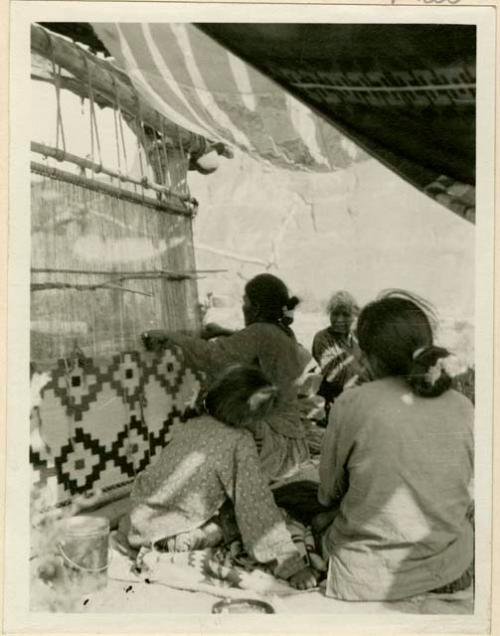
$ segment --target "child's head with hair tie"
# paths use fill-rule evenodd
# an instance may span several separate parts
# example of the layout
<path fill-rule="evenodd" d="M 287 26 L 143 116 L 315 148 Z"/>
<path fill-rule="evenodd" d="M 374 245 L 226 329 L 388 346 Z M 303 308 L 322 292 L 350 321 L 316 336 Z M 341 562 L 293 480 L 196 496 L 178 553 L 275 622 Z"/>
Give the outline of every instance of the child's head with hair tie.
<path fill-rule="evenodd" d="M 390 292 L 364 307 L 358 319 L 357 330 L 359 345 L 367 357 L 375 373 L 380 376 L 388 375 L 403 377 L 416 395 L 427 397 L 437 397 L 450 388 L 451 378 L 445 367 L 444 361 L 450 354 L 446 349 L 434 345 L 431 318 L 428 314 L 428 304 L 424 304 L 407 292 Z"/>
<path fill-rule="evenodd" d="M 272 385 L 257 367 L 238 365 L 229 368 L 218 377 L 209 388 L 205 396 L 203 404 L 206 412 L 217 420 L 235 427 L 244 427 L 269 414 L 274 407 L 278 399 L 278 389 Z"/>

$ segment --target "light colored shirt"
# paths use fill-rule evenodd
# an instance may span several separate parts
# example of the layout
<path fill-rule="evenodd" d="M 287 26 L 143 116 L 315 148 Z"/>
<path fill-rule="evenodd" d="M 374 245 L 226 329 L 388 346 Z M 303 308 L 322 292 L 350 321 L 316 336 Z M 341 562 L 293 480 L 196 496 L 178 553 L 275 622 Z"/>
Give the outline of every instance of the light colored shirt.
<path fill-rule="evenodd" d="M 324 505 L 338 508 L 337 515 L 324 536 L 323 544 L 330 558 L 327 595 L 348 600 L 381 600 L 402 598 L 432 590 L 456 580 L 470 565 L 473 558 L 473 530 L 466 516 L 471 504 L 470 490 L 473 474 L 473 406 L 467 398 L 451 389 L 435 399 L 415 396 L 403 380 L 391 377 L 375 381 L 348 391 L 338 398 L 332 409 L 321 452 L 319 501 Z"/>
<path fill-rule="evenodd" d="M 128 539 L 132 546 L 149 545 L 157 541 L 199 528 L 215 516 L 228 497 L 234 505 L 236 519 L 244 547 L 250 556 L 262 563 L 277 562 L 275 573 L 283 578 L 287 578 L 306 565 L 294 545 L 262 472 L 254 440 L 249 431 L 228 426 L 207 415 L 192 419 L 176 430 L 171 441 L 154 461 L 136 478 L 131 495 L 132 506 Z"/>

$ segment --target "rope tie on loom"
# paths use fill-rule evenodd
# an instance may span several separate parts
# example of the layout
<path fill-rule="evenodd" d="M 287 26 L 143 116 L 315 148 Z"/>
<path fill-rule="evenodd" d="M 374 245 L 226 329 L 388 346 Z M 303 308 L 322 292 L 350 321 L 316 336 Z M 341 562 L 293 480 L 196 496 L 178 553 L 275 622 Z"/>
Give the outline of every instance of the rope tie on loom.
<path fill-rule="evenodd" d="M 117 90 L 116 81 L 112 73 L 108 74 L 110 75 L 113 87 L 114 101 L 113 114 L 114 128 L 117 159 L 120 186 L 123 179 L 123 175 L 121 167 L 121 161 L 120 142 L 118 129 L 117 98 Z"/>
<path fill-rule="evenodd" d="M 168 156 L 166 140 L 165 125 L 164 119 L 160 117 L 161 124 L 162 142 L 162 146 L 165 164 L 164 177 L 165 175 L 165 185 L 170 188 L 171 186 L 171 181 L 169 169 Z"/>
<path fill-rule="evenodd" d="M 46 33 L 48 38 L 49 46 L 51 53 L 52 68 L 54 79 L 54 83 L 56 95 L 56 150 L 59 151 L 59 142 L 61 137 L 63 149 L 57 158 L 59 161 L 63 161 L 66 153 L 66 146 L 64 129 L 62 116 L 60 96 L 61 80 L 61 65 L 57 66 L 55 58 L 55 50 L 52 37 L 48 31 Z"/>
<path fill-rule="evenodd" d="M 181 137 L 180 129 L 177 127 L 178 136 L 178 140 L 180 151 L 182 166 L 183 166 L 182 179 L 181 194 L 184 195 L 189 194 L 187 186 L 187 180 L 184 175 L 187 173 L 188 167 L 186 163 L 186 157 Z"/>
<path fill-rule="evenodd" d="M 165 180 L 163 167 L 162 160 L 160 152 L 160 141 L 157 137 L 157 134 L 155 130 L 153 130 L 153 134 L 155 135 L 154 140 L 154 147 L 157 161 L 158 165 L 158 172 L 159 182 L 161 185 L 165 185 Z M 157 113 L 157 119 L 160 117 Z"/>
<path fill-rule="evenodd" d="M 120 134 L 121 143 L 122 147 L 124 160 L 125 164 L 125 170 L 127 175 L 129 174 L 128 165 L 128 161 L 123 129 L 123 118 L 121 105 L 119 95 L 119 93 L 113 76 L 115 92 L 115 102 L 117 107 L 118 113 L 118 122 Z"/>
<path fill-rule="evenodd" d="M 95 108 L 94 95 L 92 83 L 91 70 L 87 58 L 82 49 L 82 54 L 86 71 L 87 72 L 89 99 L 90 128 L 91 144 L 91 157 L 92 163 L 95 163 L 94 146 L 94 132 L 99 158 L 99 168 L 95 170 L 95 172 L 100 172 L 102 168 L 102 158 L 99 134 L 95 112 Z M 91 169 L 94 172 L 94 168 Z"/>
<path fill-rule="evenodd" d="M 148 180 L 144 170 L 143 153 L 144 149 L 141 144 L 141 139 L 144 144 L 144 131 L 142 125 L 141 115 L 140 110 L 140 100 L 137 91 L 134 86 L 134 95 L 136 103 L 136 112 L 135 116 L 136 122 L 136 126 L 138 129 L 136 137 L 137 137 L 137 143 L 139 158 L 139 164 L 141 176 L 141 184 L 143 188 L 148 188 Z"/>
<path fill-rule="evenodd" d="M 138 94 L 136 91 L 137 107 L 137 113 L 138 119 L 141 138 L 142 140 L 143 152 L 147 151 L 147 138 L 145 132 L 144 124 L 142 116 L 142 111 L 141 102 Z M 146 167 L 147 165 L 147 155 L 146 158 Z"/>

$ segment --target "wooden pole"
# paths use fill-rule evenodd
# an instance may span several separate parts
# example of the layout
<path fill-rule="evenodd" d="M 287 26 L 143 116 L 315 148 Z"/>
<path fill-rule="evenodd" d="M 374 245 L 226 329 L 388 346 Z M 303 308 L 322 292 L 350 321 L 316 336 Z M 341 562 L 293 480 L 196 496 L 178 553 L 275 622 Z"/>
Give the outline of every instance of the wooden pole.
<path fill-rule="evenodd" d="M 99 174 L 104 174 L 120 181 L 139 186 L 145 189 L 149 189 L 154 191 L 161 195 L 174 196 L 193 205 L 197 202 L 187 195 L 182 195 L 172 192 L 170 188 L 148 180 L 144 180 L 135 179 L 129 176 L 86 159 L 65 151 L 66 150 L 58 149 L 36 142 L 31 142 L 31 151 L 46 157 L 50 157 L 60 162 L 66 161 L 72 163 L 85 170 L 89 170 Z"/>
<path fill-rule="evenodd" d="M 126 200 L 144 206 L 150 207 L 157 210 L 192 218 L 196 210 L 196 205 L 181 199 L 178 196 L 171 193 L 165 193 L 160 200 L 138 194 L 132 191 L 110 184 L 78 175 L 50 166 L 31 161 L 30 166 L 31 172 L 54 179 L 80 186 L 96 192 L 101 192 L 122 200 Z"/>
<path fill-rule="evenodd" d="M 52 33 L 37 24 L 31 24 L 31 50 L 71 73 L 77 80 L 62 79 L 61 84 L 82 97 L 89 98 L 86 81 L 78 81 L 87 77 L 87 65 L 91 72 L 94 101 L 102 107 L 115 107 L 116 99 L 115 90 L 117 91 L 124 116 L 135 120 L 139 101 L 141 117 L 144 124 L 154 130 L 160 132 L 164 130 L 170 145 L 177 147 L 182 144 L 184 150 L 195 157 L 203 155 L 211 146 L 211 142 L 203 137 L 195 134 L 173 123 L 152 107 L 137 94 L 128 76 L 121 70 L 106 60 L 102 60 L 87 51 L 82 47 Z M 220 153 L 229 158 L 233 153 L 225 146 Z"/>
<path fill-rule="evenodd" d="M 156 276 L 182 276 L 184 280 L 186 274 L 207 274 L 224 273 L 228 271 L 227 269 L 196 269 L 186 270 L 182 272 L 178 271 L 164 270 L 142 270 L 139 272 L 135 270 L 131 271 L 103 270 L 81 270 L 69 268 L 49 268 L 31 267 L 31 274 L 63 274 L 86 275 L 125 276 L 127 277 L 140 275 L 141 277 Z"/>

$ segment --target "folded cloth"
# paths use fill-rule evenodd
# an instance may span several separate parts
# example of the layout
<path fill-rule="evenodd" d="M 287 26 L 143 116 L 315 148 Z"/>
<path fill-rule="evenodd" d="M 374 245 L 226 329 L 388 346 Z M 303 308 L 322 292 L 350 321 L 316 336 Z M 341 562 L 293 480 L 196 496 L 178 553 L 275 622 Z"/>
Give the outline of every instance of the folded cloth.
<path fill-rule="evenodd" d="M 154 583 L 192 591 L 201 591 L 224 597 L 241 597 L 244 591 L 269 597 L 271 595 L 285 596 L 300 593 L 286 582 L 275 577 L 262 566 L 238 565 L 235 559 L 237 551 L 233 552 L 225 548 L 206 548 L 208 549 L 189 552 L 169 553 L 153 551 L 142 555 L 142 570 L 139 575 L 146 583 Z"/>
<path fill-rule="evenodd" d="M 191 549 L 184 551 L 169 551 L 168 541 L 164 546 L 157 542 L 149 548 L 143 546 L 139 551 L 129 548 L 127 540 L 127 519 L 124 517 L 118 531 L 113 534 L 112 546 L 123 555 L 127 554 L 132 562 L 131 570 L 149 582 L 157 581 L 167 585 L 173 570 L 179 579 L 179 568 L 185 572 L 180 577 L 193 584 L 213 585 L 214 587 L 227 586 L 251 590 L 261 593 L 270 593 L 285 595 L 296 592 L 288 583 L 276 576 L 276 563 L 260 564 L 247 554 L 238 538 L 234 539 L 234 528 L 231 529 L 232 539 L 227 535 L 228 540 L 214 548 L 193 541 L 192 545 L 203 549 Z M 311 530 L 289 516 L 285 511 L 281 511 L 293 542 L 305 566 L 315 569 L 319 579 L 326 570 L 326 563 L 317 552 Z M 204 540 L 210 541 L 216 534 L 210 531 L 205 533 Z M 231 511 L 227 506 L 222 515 L 231 521 Z M 217 525 L 212 521 L 206 526 Z M 167 548 L 166 553 L 158 548 Z"/>
<path fill-rule="evenodd" d="M 165 538 L 155 543 L 155 548 L 160 551 L 177 552 L 184 552 L 204 549 L 210 547 L 215 547 L 221 543 L 223 539 L 223 533 L 221 527 L 216 521 L 210 520 L 201 527 L 188 532 L 181 533 L 175 536 Z"/>

